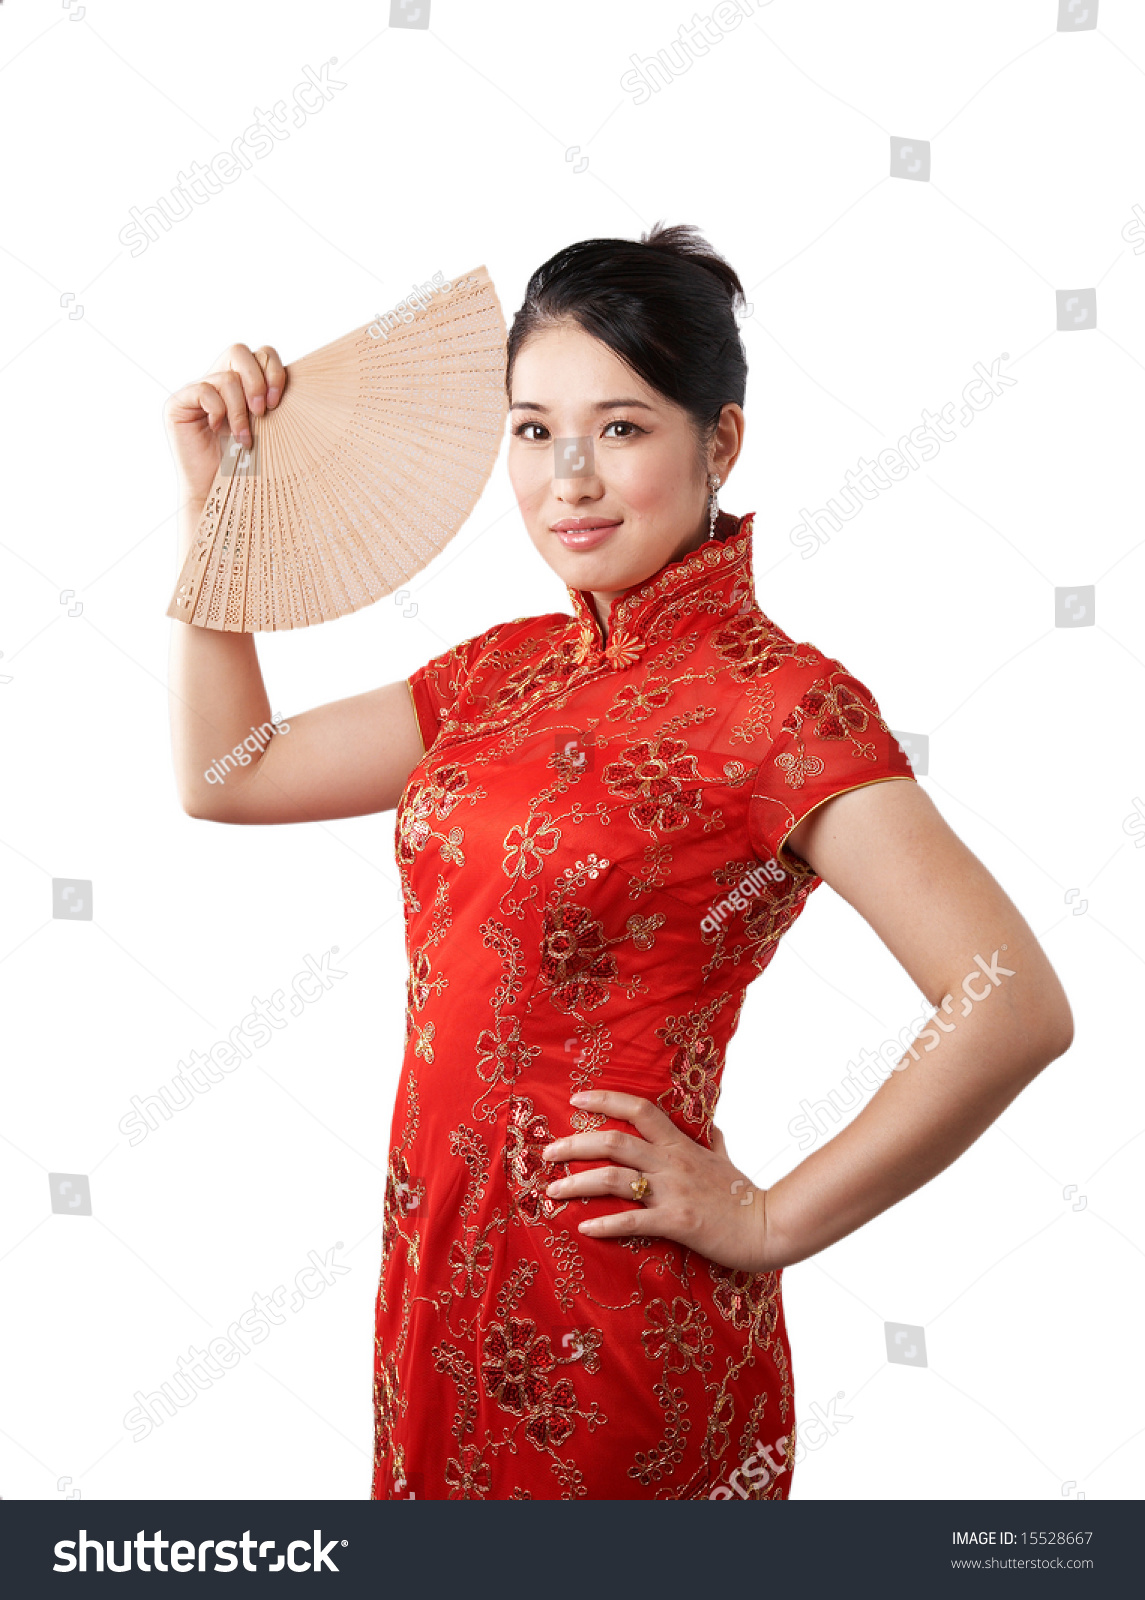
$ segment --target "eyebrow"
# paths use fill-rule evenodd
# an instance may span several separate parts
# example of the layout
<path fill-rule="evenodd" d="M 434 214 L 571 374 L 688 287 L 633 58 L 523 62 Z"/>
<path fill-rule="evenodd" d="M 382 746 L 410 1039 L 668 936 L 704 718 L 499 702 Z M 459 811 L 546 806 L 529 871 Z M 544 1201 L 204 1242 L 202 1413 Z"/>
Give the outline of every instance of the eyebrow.
<path fill-rule="evenodd" d="M 656 408 L 635 398 L 622 398 L 602 401 L 597 403 L 592 409 L 598 412 L 621 407 L 638 408 L 651 411 Z M 510 410 L 527 409 L 547 414 L 550 408 L 534 402 L 515 402 L 510 406 Z"/>

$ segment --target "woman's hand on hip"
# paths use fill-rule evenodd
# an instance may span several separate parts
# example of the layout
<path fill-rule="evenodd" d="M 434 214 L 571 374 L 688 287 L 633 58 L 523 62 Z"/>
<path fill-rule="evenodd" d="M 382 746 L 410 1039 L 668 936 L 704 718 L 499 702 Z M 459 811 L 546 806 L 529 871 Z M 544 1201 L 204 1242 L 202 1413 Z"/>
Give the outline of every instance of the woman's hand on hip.
<path fill-rule="evenodd" d="M 570 1097 L 573 1106 L 630 1123 L 636 1132 L 602 1128 L 557 1138 L 542 1150 L 543 1160 L 564 1162 L 603 1159 L 611 1164 L 573 1174 L 549 1184 L 545 1193 L 562 1200 L 586 1196 L 609 1196 L 633 1202 L 634 1208 L 584 1220 L 578 1230 L 586 1236 L 610 1240 L 637 1235 L 669 1238 L 734 1271 L 770 1271 L 767 1246 L 766 1194 L 728 1160 L 723 1134 L 713 1124 L 711 1149 L 681 1131 L 661 1108 L 645 1098 L 610 1090 L 590 1090 Z M 637 1202 L 631 1185 L 642 1173 L 649 1181 L 642 1199 Z"/>

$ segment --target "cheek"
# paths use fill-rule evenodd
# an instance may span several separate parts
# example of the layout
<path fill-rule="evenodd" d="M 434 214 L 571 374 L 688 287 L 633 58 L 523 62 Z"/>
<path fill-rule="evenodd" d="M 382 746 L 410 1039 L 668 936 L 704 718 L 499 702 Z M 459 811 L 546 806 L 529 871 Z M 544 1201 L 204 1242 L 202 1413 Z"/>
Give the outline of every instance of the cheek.
<path fill-rule="evenodd" d="M 547 453 L 535 449 L 525 453 L 510 449 L 507 461 L 507 468 L 512 489 L 519 505 L 525 510 L 542 504 L 552 481 L 551 450 Z"/>
<path fill-rule="evenodd" d="M 618 463 L 610 478 L 631 509 L 651 514 L 663 512 L 674 506 L 678 508 L 680 496 L 689 487 L 692 456 L 688 449 L 674 443 L 636 452 Z"/>

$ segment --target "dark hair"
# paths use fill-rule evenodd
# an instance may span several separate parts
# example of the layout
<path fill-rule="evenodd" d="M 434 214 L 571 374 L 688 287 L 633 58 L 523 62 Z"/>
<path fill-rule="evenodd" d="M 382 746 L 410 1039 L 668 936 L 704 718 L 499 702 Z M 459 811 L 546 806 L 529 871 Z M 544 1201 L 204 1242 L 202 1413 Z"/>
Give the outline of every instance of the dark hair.
<path fill-rule="evenodd" d="M 746 304 L 742 285 L 735 271 L 690 224 L 664 227 L 658 223 L 638 241 L 610 238 L 584 240 L 559 250 L 533 273 L 508 335 L 505 386 L 509 398 L 515 360 L 528 336 L 567 318 L 603 342 L 649 386 L 690 413 L 701 461 L 726 403 L 743 404 L 748 366 L 733 312 Z"/>

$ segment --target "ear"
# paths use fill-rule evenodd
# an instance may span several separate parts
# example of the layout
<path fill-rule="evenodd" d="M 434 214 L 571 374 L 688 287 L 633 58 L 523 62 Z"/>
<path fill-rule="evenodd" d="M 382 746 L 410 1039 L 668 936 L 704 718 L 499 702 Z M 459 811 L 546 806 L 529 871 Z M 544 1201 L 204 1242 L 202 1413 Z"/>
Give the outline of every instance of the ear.
<path fill-rule="evenodd" d="M 742 453 L 746 421 L 742 407 L 734 402 L 729 402 L 722 408 L 719 431 L 721 464 L 718 468 L 725 487 L 732 470 Z"/>

